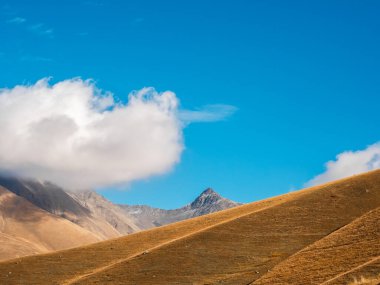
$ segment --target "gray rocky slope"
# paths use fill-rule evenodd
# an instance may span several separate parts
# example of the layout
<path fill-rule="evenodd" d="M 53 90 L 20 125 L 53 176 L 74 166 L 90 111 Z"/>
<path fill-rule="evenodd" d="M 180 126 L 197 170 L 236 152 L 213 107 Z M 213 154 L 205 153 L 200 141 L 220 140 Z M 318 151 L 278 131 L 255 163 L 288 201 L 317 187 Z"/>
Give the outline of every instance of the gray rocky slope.
<path fill-rule="evenodd" d="M 36 206 L 50 213 L 66 219 L 93 233 L 100 240 L 104 240 L 163 225 L 237 206 L 240 204 L 222 197 L 217 193 L 209 188 L 204 191 L 191 203 L 181 208 L 170 210 L 159 209 L 144 205 L 116 205 L 97 193 L 92 191 L 74 192 L 67 191 L 51 183 L 24 179 L 4 177 L 0 177 L 0 185 L 17 195 L 27 200 Z"/>
<path fill-rule="evenodd" d="M 0 185 L 17 195 L 27 200 L 39 208 L 57 216 L 61 217 L 70 221 L 93 233 L 99 240 L 104 240 L 135 232 L 141 230 L 133 222 L 134 218 L 129 216 L 118 207 L 94 192 L 89 192 L 74 194 L 67 191 L 49 182 L 42 182 L 35 180 L 4 177 L 0 177 Z M 20 211 L 16 207 L 13 211 Z"/>
<path fill-rule="evenodd" d="M 127 214 L 135 218 L 136 223 L 141 227 L 145 229 L 163 225 L 211 213 L 237 206 L 242 204 L 224 198 L 210 188 L 209 188 L 204 191 L 191 203 L 181 208 L 170 210 L 166 210 L 143 205 L 118 205 L 125 210 Z"/>

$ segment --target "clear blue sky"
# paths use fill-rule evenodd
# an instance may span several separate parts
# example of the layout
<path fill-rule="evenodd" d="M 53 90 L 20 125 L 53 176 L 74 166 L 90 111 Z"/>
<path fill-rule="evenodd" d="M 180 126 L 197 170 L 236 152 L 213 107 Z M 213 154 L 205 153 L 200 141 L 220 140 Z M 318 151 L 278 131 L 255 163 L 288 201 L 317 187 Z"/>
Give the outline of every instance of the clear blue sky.
<path fill-rule="evenodd" d="M 208 104 L 229 104 L 237 107 L 238 111 L 224 122 L 190 124 L 184 131 L 185 149 L 180 162 L 169 174 L 132 183 L 123 191 L 110 189 L 101 192 L 114 202 L 148 204 L 159 207 L 174 208 L 188 203 L 205 188 L 210 186 L 223 195 L 236 201 L 249 202 L 300 188 L 307 181 L 324 170 L 324 163 L 346 150 L 357 150 L 379 141 L 380 71 L 380 1 L 292 1 L 272 0 L 196 1 L 116 1 L 108 0 L 34 1 L 0 0 L 0 87 L 10 87 L 22 83 L 34 82 L 42 77 L 51 76 L 57 81 L 78 76 L 95 79 L 98 87 L 110 91 L 123 100 L 131 90 L 153 85 L 158 91 L 172 90 L 179 97 L 183 108 L 191 109 Z"/>

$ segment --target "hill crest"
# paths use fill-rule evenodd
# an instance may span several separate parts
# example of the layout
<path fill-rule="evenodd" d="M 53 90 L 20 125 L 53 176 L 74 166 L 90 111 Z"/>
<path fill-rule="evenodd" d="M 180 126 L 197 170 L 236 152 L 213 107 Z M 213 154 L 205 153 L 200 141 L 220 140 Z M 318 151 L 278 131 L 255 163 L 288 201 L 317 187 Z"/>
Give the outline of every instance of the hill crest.
<path fill-rule="evenodd" d="M 0 275 L 0 283 L 6 281 L 14 285 L 20 280 L 33 280 L 40 283 L 46 283 L 46 275 L 50 282 L 62 284 L 103 284 L 111 282 L 115 284 L 150 284 L 153 280 L 155 284 L 219 284 L 252 284 L 282 263 L 335 232 L 344 233 L 339 239 L 355 240 L 356 231 L 345 232 L 339 229 L 350 228 L 361 217 L 380 207 L 380 170 L 252 203 L 161 227 L 133 234 L 120 238 L 62 252 L 23 258 L 20 266 L 14 261 L 0 263 L 0 271 L 5 272 L 13 271 L 15 277 L 11 276 L 5 277 Z M 327 281 L 350 269 L 343 263 L 337 263 L 338 267 L 331 271 L 331 266 L 324 267 L 323 280 L 315 269 L 303 272 L 311 285 Z M 351 246 L 361 246 L 360 242 L 346 243 L 344 260 L 349 260 L 356 257 L 351 254 Z M 379 243 L 366 243 L 368 252 L 380 256 Z M 320 247 L 326 254 L 325 264 L 334 264 L 334 254 L 330 254 L 329 248 Z M 376 218 L 369 220 L 378 224 L 377 212 L 373 212 Z M 293 284 L 305 284 L 304 279 Z M 379 239 L 379 235 L 372 235 L 375 239 Z M 306 262 L 311 259 L 301 259 Z M 366 218 L 363 224 L 367 225 Z"/>

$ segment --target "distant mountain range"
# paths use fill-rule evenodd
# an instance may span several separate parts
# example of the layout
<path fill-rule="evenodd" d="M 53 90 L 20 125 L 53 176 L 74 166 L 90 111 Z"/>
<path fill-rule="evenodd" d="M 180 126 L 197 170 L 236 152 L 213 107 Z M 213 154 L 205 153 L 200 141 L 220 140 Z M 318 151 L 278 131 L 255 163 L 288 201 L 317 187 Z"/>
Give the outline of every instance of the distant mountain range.
<path fill-rule="evenodd" d="M 118 205 L 125 210 L 127 214 L 135 218 L 137 225 L 142 228 L 146 229 L 171 223 L 211 213 L 241 205 L 241 204 L 222 197 L 209 187 L 199 195 L 192 203 L 180 208 L 172 210 L 165 210 L 144 205 Z"/>
<path fill-rule="evenodd" d="M 222 210 L 240 205 L 240 204 L 222 197 L 210 188 L 205 190 L 191 203 L 181 208 L 172 210 L 165 210 L 144 205 L 120 205 L 114 204 L 94 191 L 76 192 L 69 192 L 51 183 L 16 178 L 0 177 L 0 240 L 4 246 L 0 251 L 0 260 L 9 258 L 61 249 L 68 248 L 117 237 L 147 229 Z M 59 243 L 55 235 L 60 236 Z"/>

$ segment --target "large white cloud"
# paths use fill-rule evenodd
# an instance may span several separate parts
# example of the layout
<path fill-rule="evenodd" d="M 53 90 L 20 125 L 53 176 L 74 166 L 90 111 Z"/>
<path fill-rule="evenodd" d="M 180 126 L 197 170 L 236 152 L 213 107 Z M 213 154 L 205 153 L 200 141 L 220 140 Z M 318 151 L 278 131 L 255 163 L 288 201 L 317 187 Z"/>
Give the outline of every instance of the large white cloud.
<path fill-rule="evenodd" d="M 182 124 L 178 118 L 178 101 L 174 93 L 167 91 L 160 94 L 150 87 L 131 93 L 127 104 L 116 103 L 111 93 L 103 93 L 95 87 L 92 82 L 79 79 L 66 80 L 51 86 L 46 78 L 32 85 L 0 90 L 0 172 L 51 181 L 65 187 L 76 189 L 94 187 L 127 182 L 168 171 L 179 159 L 183 149 L 182 134 Z"/>
<path fill-rule="evenodd" d="M 336 160 L 330 161 L 326 163 L 326 170 L 322 174 L 318 175 L 305 184 L 305 186 L 311 186 L 316 185 L 357 174 L 380 168 L 380 142 L 369 146 L 366 149 L 357 151 L 348 151 L 341 153 L 336 156 Z"/>

